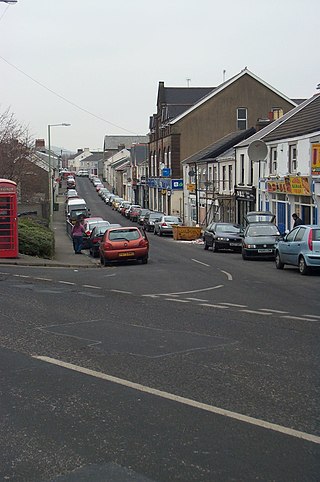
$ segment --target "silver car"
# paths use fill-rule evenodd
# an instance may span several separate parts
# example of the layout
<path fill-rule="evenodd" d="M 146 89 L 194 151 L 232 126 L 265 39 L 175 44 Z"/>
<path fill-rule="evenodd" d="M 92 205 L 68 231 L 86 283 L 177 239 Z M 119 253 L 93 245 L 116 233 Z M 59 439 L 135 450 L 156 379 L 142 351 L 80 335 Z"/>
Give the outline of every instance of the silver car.
<path fill-rule="evenodd" d="M 309 274 L 312 268 L 320 268 L 320 225 L 300 225 L 291 230 L 276 246 L 275 257 L 275 261 L 277 269 L 283 269 L 286 264 L 296 266 L 299 268 L 299 272 L 303 275 Z"/>
<path fill-rule="evenodd" d="M 181 226 L 182 225 L 182 221 L 178 216 L 168 215 L 162 215 L 161 217 L 157 219 L 154 223 L 154 234 L 157 235 L 161 236 L 164 234 L 168 234 L 173 235 L 173 225 L 177 225 Z"/>

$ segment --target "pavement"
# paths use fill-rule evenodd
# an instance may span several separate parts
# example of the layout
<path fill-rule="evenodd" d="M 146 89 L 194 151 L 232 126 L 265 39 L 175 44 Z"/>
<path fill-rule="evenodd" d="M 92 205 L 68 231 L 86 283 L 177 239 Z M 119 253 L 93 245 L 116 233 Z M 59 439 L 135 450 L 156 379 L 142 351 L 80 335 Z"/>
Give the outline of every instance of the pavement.
<path fill-rule="evenodd" d="M 93 258 L 89 255 L 89 250 L 84 250 L 81 255 L 75 255 L 73 248 L 72 242 L 66 232 L 66 222 L 64 209 L 65 197 L 63 194 L 59 194 L 56 201 L 59 206 L 59 210 L 53 212 L 53 228 L 55 239 L 55 254 L 53 259 L 46 259 L 33 256 L 30 256 L 19 253 L 18 258 L 0 258 L 0 265 L 40 266 L 55 267 L 90 268 L 95 268 L 100 267 L 100 263 L 99 259 Z"/>

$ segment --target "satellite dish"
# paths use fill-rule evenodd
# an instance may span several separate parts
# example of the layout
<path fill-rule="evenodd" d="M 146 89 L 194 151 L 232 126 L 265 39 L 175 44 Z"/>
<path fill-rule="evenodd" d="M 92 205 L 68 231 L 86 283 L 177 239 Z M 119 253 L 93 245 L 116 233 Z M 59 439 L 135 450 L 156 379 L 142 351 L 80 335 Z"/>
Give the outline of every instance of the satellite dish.
<path fill-rule="evenodd" d="M 256 162 L 264 161 L 267 155 L 268 151 L 267 145 L 266 145 L 264 141 L 260 140 L 252 141 L 248 148 L 248 155 L 251 161 Z"/>

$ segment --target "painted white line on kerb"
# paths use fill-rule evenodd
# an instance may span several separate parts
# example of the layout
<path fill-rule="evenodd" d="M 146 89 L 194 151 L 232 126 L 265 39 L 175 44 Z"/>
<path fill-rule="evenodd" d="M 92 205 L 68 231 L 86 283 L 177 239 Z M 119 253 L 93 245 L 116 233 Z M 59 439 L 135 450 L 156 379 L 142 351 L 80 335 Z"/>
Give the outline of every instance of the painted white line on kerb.
<path fill-rule="evenodd" d="M 62 280 L 58 281 L 58 283 L 70 285 L 76 285 L 76 283 L 65 281 L 60 281 Z"/>
<path fill-rule="evenodd" d="M 101 290 L 102 288 L 98 286 L 88 285 L 85 284 L 81 286 L 83 286 L 83 287 L 95 289 Z"/>
<path fill-rule="evenodd" d="M 263 312 L 252 310 L 247 309 L 243 309 L 238 311 L 243 312 L 244 312 L 252 314 L 257 314 L 265 316 L 269 316 L 273 314 L 269 312 Z"/>
<path fill-rule="evenodd" d="M 320 437 L 276 424 L 255 418 L 214 406 L 199 402 L 167 392 L 159 390 L 110 375 L 65 362 L 45 356 L 33 356 L 34 359 L 37 359 L 47 363 L 59 366 L 70 370 L 114 383 L 142 392 L 189 406 L 236 420 L 293 437 L 305 440 L 313 443 L 320 444 Z"/>
<path fill-rule="evenodd" d="M 204 266 L 209 267 L 210 267 L 210 265 L 202 262 L 195 259 L 190 259 L 193 261 Z"/>
<path fill-rule="evenodd" d="M 122 290 L 112 289 L 109 291 L 113 292 L 127 294 L 132 294 L 132 292 Z"/>
<path fill-rule="evenodd" d="M 226 274 L 227 277 L 229 281 L 232 281 L 233 279 L 232 275 L 229 273 L 223 270 L 219 270 L 223 273 Z"/>

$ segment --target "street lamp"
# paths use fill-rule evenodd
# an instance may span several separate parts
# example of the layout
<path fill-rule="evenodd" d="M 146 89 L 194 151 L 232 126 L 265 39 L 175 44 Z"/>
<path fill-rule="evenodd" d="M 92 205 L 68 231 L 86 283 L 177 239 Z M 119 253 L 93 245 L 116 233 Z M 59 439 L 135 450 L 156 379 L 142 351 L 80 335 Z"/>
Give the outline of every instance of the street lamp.
<path fill-rule="evenodd" d="M 49 183 L 49 227 L 52 228 L 53 212 L 53 182 L 51 170 L 52 170 L 51 161 L 51 127 L 65 126 L 69 126 L 72 124 L 66 123 L 61 123 L 59 124 L 49 124 L 48 127 L 48 167 L 49 173 L 48 171 Z"/>

